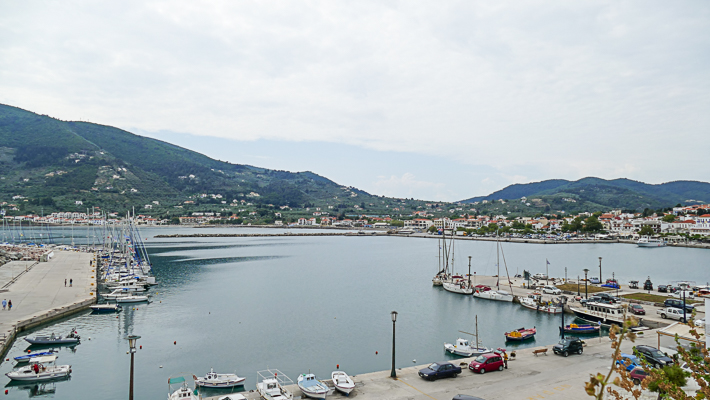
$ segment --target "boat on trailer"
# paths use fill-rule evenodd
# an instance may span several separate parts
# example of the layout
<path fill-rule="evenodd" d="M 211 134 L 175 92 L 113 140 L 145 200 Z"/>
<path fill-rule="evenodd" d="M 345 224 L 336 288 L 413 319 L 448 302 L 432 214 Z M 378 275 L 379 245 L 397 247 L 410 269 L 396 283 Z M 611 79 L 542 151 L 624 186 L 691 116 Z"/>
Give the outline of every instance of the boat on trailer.
<path fill-rule="evenodd" d="M 343 371 L 332 371 L 331 378 L 335 389 L 341 392 L 347 396 L 355 389 L 355 385 L 352 379 L 348 374 Z"/>
<path fill-rule="evenodd" d="M 261 397 L 266 400 L 293 400 L 293 393 L 284 387 L 288 385 L 293 385 L 293 381 L 280 371 L 276 369 L 269 369 L 257 372 L 257 381 L 256 388 Z"/>
<path fill-rule="evenodd" d="M 215 373 L 211 367 L 211 371 L 202 377 L 193 376 L 196 386 L 208 388 L 229 388 L 239 386 L 243 386 L 246 377 L 240 377 L 235 374 L 223 374 Z"/>

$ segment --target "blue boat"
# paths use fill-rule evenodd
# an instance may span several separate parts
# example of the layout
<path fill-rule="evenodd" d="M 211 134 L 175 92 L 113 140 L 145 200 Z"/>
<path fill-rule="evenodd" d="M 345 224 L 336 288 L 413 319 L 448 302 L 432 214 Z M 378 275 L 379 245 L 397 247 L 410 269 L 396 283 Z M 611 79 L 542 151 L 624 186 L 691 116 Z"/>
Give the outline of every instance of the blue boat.
<path fill-rule="evenodd" d="M 574 324 L 570 324 L 559 328 L 561 332 L 565 333 L 586 334 L 598 333 L 600 329 L 600 325 L 587 325 L 589 324 L 582 325 Z"/>
<path fill-rule="evenodd" d="M 51 351 L 35 352 L 26 354 L 21 356 L 15 357 L 13 358 L 18 362 L 27 362 L 32 358 L 43 356 L 48 356 L 53 355 L 57 352 L 53 350 L 49 350 Z"/>

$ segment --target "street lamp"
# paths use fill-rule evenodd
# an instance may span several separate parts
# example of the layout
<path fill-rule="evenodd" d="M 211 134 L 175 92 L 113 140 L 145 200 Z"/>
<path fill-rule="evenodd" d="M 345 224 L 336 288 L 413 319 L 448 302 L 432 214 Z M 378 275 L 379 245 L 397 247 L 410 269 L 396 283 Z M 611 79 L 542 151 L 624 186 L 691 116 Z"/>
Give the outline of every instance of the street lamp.
<path fill-rule="evenodd" d="M 579 274 L 577 279 L 578 285 L 578 296 L 581 297 L 580 288 L 580 277 Z"/>
<path fill-rule="evenodd" d="M 395 325 L 398 313 L 396 311 L 392 311 L 391 313 L 391 317 L 393 324 L 393 334 L 392 355 L 392 361 L 391 378 L 396 378 L 395 365 Z"/>
<path fill-rule="evenodd" d="M 582 271 L 585 273 L 585 299 L 588 299 L 588 295 L 587 282 L 588 282 L 587 277 L 589 271 L 590 270 L 586 268 Z"/>
<path fill-rule="evenodd" d="M 599 263 L 600 275 L 600 279 L 599 277 L 600 282 L 603 282 L 602 273 L 602 257 L 599 257 Z"/>
<path fill-rule="evenodd" d="M 131 355 L 130 368 L 130 372 L 129 395 L 129 400 L 133 400 L 134 366 L 134 355 L 136 351 L 136 341 L 142 337 L 140 336 L 134 335 L 130 335 L 125 338 L 129 341 L 130 355 Z"/>

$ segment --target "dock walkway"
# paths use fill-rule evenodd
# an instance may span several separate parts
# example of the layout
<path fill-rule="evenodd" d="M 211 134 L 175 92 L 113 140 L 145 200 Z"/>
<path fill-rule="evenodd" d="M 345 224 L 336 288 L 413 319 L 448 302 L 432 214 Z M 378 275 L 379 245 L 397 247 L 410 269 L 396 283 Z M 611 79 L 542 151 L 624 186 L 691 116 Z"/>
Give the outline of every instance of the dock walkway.
<path fill-rule="evenodd" d="M 88 253 L 54 250 L 54 257 L 47 262 L 14 261 L 0 267 L 0 287 L 4 287 L 0 292 L 0 299 L 12 300 L 13 305 L 12 310 L 0 310 L 0 354 L 4 355 L 11 345 L 18 332 L 86 308 L 96 300 L 95 289 L 96 279 L 90 263 L 95 255 Z M 73 279 L 73 286 L 69 285 L 69 279 Z M 66 278 L 67 283 L 65 288 L 64 283 Z"/>

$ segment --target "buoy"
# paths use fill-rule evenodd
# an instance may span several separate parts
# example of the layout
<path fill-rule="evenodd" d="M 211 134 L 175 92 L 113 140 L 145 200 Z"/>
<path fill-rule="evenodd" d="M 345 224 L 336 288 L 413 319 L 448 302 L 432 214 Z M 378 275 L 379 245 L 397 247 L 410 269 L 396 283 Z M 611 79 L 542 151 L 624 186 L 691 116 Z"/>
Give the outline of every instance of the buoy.
<path fill-rule="evenodd" d="M 139 348 L 142 349 L 142 345 L 140 345 Z"/>
<path fill-rule="evenodd" d="M 337 364 L 336 367 L 336 369 L 339 369 L 339 364 Z"/>
<path fill-rule="evenodd" d="M 5 392 L 6 396 L 8 394 L 8 390 L 6 388 Z"/>
<path fill-rule="evenodd" d="M 416 363 L 416 359 L 415 360 L 414 358 L 413 363 Z"/>
<path fill-rule="evenodd" d="M 162 364 L 161 366 L 160 364 L 159 368 L 163 368 Z"/>
<path fill-rule="evenodd" d="M 126 354 L 129 354 L 129 351 L 127 351 Z"/>
<path fill-rule="evenodd" d="M 27 353 L 31 353 L 31 349 L 30 351 L 28 348 Z"/>
<path fill-rule="evenodd" d="M 208 314 L 211 314 L 211 312 L 208 312 Z"/>
<path fill-rule="evenodd" d="M 91 340 L 91 337 L 88 337 L 88 340 Z"/>
<path fill-rule="evenodd" d="M 377 356 L 378 352 L 378 351 L 376 351 L 375 353 Z"/>
<path fill-rule="evenodd" d="M 174 341 L 174 345 L 176 345 L 176 341 Z"/>

